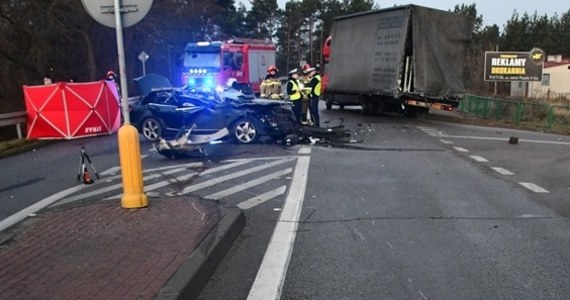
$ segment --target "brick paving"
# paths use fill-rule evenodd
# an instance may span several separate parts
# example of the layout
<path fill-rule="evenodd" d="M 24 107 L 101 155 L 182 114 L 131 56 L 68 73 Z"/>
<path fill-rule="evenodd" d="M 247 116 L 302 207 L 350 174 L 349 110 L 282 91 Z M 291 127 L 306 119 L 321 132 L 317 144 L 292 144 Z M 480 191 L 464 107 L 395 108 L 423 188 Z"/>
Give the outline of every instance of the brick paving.
<path fill-rule="evenodd" d="M 122 209 L 119 201 L 101 201 L 86 205 L 48 210 L 38 214 L 2 233 L 12 235 L 0 245 L 0 299 L 153 299 L 165 284 L 197 247 L 202 240 L 220 220 L 220 211 L 216 205 L 195 199 L 181 198 L 151 199 L 148 209 Z"/>

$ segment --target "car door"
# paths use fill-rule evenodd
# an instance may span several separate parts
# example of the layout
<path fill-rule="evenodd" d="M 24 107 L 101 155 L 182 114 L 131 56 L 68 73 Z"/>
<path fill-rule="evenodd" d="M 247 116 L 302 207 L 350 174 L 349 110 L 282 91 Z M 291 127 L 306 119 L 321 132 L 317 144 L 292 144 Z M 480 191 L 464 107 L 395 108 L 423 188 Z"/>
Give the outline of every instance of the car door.
<path fill-rule="evenodd" d="M 181 105 L 173 95 L 172 92 L 166 91 L 158 91 L 150 94 L 146 98 L 146 105 L 148 109 L 155 118 L 162 122 L 167 129 L 172 130 L 178 130 L 185 124 L 183 123 L 184 117 L 184 113 L 180 111 Z"/>
<path fill-rule="evenodd" d="M 202 110 L 192 115 L 187 119 L 190 126 L 195 125 L 194 130 L 192 131 L 199 133 L 212 133 L 228 126 L 228 110 L 224 104 L 210 98 L 191 98 L 185 100 L 190 100 L 193 105 L 205 107 Z"/>

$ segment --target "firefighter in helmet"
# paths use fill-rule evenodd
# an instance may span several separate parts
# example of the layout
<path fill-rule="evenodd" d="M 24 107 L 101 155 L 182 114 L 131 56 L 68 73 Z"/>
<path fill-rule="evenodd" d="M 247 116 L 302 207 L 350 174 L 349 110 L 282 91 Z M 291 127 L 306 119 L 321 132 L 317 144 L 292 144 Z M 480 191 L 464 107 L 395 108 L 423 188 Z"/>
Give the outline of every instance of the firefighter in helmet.
<path fill-rule="evenodd" d="M 298 69 L 295 68 L 288 73 L 288 80 L 286 86 L 286 91 L 290 101 L 292 105 L 292 110 L 297 120 L 297 122 L 301 123 L 302 103 L 302 97 L 300 85 L 298 78 L 299 77 L 298 73 Z"/>
<path fill-rule="evenodd" d="M 268 74 L 262 82 L 260 88 L 260 95 L 262 98 L 275 99 L 281 99 L 283 95 L 281 91 L 281 83 L 277 77 L 277 72 L 278 70 L 275 65 L 270 65 L 267 70 Z"/>

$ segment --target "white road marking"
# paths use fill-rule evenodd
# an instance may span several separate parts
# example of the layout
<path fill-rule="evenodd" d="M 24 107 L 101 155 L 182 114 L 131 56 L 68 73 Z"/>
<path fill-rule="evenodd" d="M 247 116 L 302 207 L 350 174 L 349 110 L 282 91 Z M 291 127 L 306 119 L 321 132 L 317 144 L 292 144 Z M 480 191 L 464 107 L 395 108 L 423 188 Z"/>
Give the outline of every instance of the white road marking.
<path fill-rule="evenodd" d="M 417 292 L 421 295 L 420 296 L 425 300 L 428 300 L 428 298 L 420 291 Z"/>
<path fill-rule="evenodd" d="M 365 240 L 365 237 L 354 227 L 352 227 L 353 231 L 358 235 L 361 240 Z"/>
<path fill-rule="evenodd" d="M 465 139 L 482 140 L 486 140 L 501 141 L 508 142 L 508 138 L 489 137 L 473 136 L 466 136 L 448 135 L 444 135 L 441 137 L 448 138 Z M 519 139 L 519 143 L 523 142 L 530 143 L 550 144 L 555 145 L 559 145 L 570 146 L 570 142 L 553 141 L 537 140 L 523 139 Z"/>
<path fill-rule="evenodd" d="M 462 147 L 456 147 L 458 146 L 452 148 L 459 152 L 463 152 L 466 153 L 470 151 Z"/>
<path fill-rule="evenodd" d="M 106 170 L 101 173 L 99 173 L 99 175 L 104 176 L 110 175 L 114 175 L 120 172 L 121 168 L 119 166 L 115 166 L 115 167 L 110 168 Z"/>
<path fill-rule="evenodd" d="M 520 182 L 519 184 L 520 184 L 530 190 L 536 193 L 549 193 L 549 191 L 533 183 Z"/>
<path fill-rule="evenodd" d="M 191 163 L 179 165 L 161 167 L 152 169 L 143 170 L 143 174 L 151 172 L 161 172 L 158 174 L 153 174 L 143 177 L 143 181 L 152 180 L 163 176 L 164 175 L 170 175 L 187 170 L 190 167 L 202 166 L 204 164 L 200 162 L 201 163 Z M 72 197 L 64 199 L 54 204 L 54 206 L 64 204 L 109 192 L 115 190 L 121 189 L 123 187 L 123 183 L 117 184 L 98 189 Z M 171 184 L 173 180 L 169 180 L 157 183 L 149 187 L 145 187 L 143 191 L 151 191 L 160 187 Z M 174 180 L 185 180 L 198 174 L 193 172 L 192 173 L 178 177 Z M 120 193 L 106 198 L 103 200 L 110 200 L 122 198 L 122 193 Z M 215 168 L 209 169 L 210 173 L 216 172 L 224 169 L 225 165 Z M 106 178 L 107 180 L 121 178 L 121 175 L 117 175 L 112 177 Z"/>
<path fill-rule="evenodd" d="M 58 205 L 57 206 L 68 203 L 88 198 L 94 196 L 109 192 L 115 190 L 121 189 L 123 187 L 123 183 L 118 183 L 120 184 L 116 184 L 102 188 L 93 190 L 93 191 L 74 196 L 74 197 L 67 198 L 55 204 Z M 186 168 L 178 168 L 176 169 L 167 170 L 161 173 L 152 174 L 148 176 L 143 177 L 143 181 L 151 180 L 162 177 L 164 175 L 169 175 L 186 170 Z M 121 194 L 112 196 L 105 199 L 115 199 L 120 198 Z M 145 189 L 146 192 L 146 186 Z"/>
<path fill-rule="evenodd" d="M 493 167 L 491 168 L 502 175 L 504 175 L 511 176 L 515 174 L 510 171 L 506 169 L 499 167 Z"/>
<path fill-rule="evenodd" d="M 311 148 L 307 147 L 301 147 L 298 152 L 298 154 L 310 154 L 311 152 Z"/>
<path fill-rule="evenodd" d="M 240 203 L 237 205 L 240 209 L 245 210 L 254 207 L 267 201 L 283 194 L 286 192 L 286 186 L 281 186 L 281 187 L 249 199 Z"/>
<path fill-rule="evenodd" d="M 286 159 L 291 157 L 289 156 L 275 156 L 271 157 L 264 157 L 252 158 L 248 158 L 232 159 L 222 161 L 224 162 L 231 162 L 244 161 L 253 162 L 251 161 L 266 160 L 271 160 Z"/>
<path fill-rule="evenodd" d="M 248 174 L 250 170 L 254 169 L 256 168 L 250 169 L 239 172 L 216 178 L 211 180 L 205 181 L 195 185 L 187 187 L 181 192 L 175 192 L 167 193 L 168 196 L 182 195 L 182 194 L 194 191 L 211 186 L 218 183 L 232 179 L 235 174 L 241 173 Z M 178 182 L 183 181 L 200 174 L 196 173 L 191 173 L 176 178 L 160 182 L 144 187 L 144 191 L 147 192 Z M 229 165 L 225 165 L 215 168 L 209 169 L 209 173 L 213 173 L 228 169 L 228 166 L 235 167 L 247 163 L 247 161 L 240 161 Z M 105 199 L 106 200 L 110 200 L 120 198 L 122 197 L 122 193 L 118 195 L 112 196 Z M 264 168 L 274 163 L 261 166 Z M 242 176 L 240 175 L 235 177 Z"/>
<path fill-rule="evenodd" d="M 390 244 L 392 243 L 390 243 L 387 241 L 386 240 L 387 245 L 391 248 L 389 249 L 393 249 L 393 246 Z"/>
<path fill-rule="evenodd" d="M 143 173 L 158 171 L 162 171 L 171 169 L 176 168 L 184 168 L 182 167 L 188 168 L 195 167 L 199 167 L 203 166 L 203 163 L 201 162 L 194 162 L 196 163 L 179 164 L 168 166 L 164 166 L 156 168 L 146 169 L 143 170 Z"/>
<path fill-rule="evenodd" d="M 0 221 L 0 232 L 6 229 L 23 220 L 30 215 L 32 215 L 38 211 L 54 203 L 67 196 L 80 191 L 88 186 L 83 184 L 82 184 L 65 190 L 39 201 L 32 205 Z"/>
<path fill-rule="evenodd" d="M 287 169 L 283 170 L 266 175 L 247 182 L 210 195 L 205 196 L 206 199 L 218 200 L 220 199 L 255 186 L 269 181 L 280 177 L 281 176 L 288 174 L 292 172 L 292 167 Z"/>
<path fill-rule="evenodd" d="M 215 185 L 219 183 L 223 182 L 246 175 L 257 172 L 261 170 L 269 168 L 285 163 L 289 162 L 295 158 L 285 158 L 287 159 L 282 159 L 269 163 L 241 171 L 215 178 L 184 188 L 178 195 L 183 195 L 192 192 Z"/>
<path fill-rule="evenodd" d="M 483 157 L 476 155 L 471 155 L 470 157 L 476 161 L 479 162 L 488 162 L 488 160 Z"/>
<path fill-rule="evenodd" d="M 212 169 L 205 170 L 205 171 L 200 174 L 202 175 L 206 175 L 224 170 L 230 169 L 235 167 L 243 165 L 249 163 L 250 161 L 245 160 L 243 161 L 236 161 L 229 164 L 220 166 Z"/>
<path fill-rule="evenodd" d="M 442 139 L 440 139 L 441 142 L 448 145 L 454 144 L 454 142 Z"/>
<path fill-rule="evenodd" d="M 297 163 L 295 169 L 291 186 L 278 221 L 273 233 L 259 270 L 248 296 L 250 300 L 256 299 L 263 300 L 280 298 L 284 281 L 295 239 L 306 188 L 310 158 L 309 156 L 302 156 L 297 158 Z"/>
<path fill-rule="evenodd" d="M 415 127 L 417 128 L 431 136 L 436 136 L 440 135 L 440 131 L 436 129 L 427 127 L 417 126 Z"/>

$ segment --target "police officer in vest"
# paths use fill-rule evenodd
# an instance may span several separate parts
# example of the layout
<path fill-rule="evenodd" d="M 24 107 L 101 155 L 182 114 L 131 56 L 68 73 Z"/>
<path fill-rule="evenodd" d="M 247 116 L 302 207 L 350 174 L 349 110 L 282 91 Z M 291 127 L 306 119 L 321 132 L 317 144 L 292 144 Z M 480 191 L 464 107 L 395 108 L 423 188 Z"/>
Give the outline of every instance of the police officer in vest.
<path fill-rule="evenodd" d="M 319 99 L 321 92 L 321 76 L 314 67 L 307 70 L 310 79 L 309 84 L 311 90 L 309 94 L 309 110 L 312 121 L 314 126 L 319 127 L 320 125 L 320 121 L 318 107 Z"/>
<path fill-rule="evenodd" d="M 301 122 L 302 104 L 302 97 L 298 79 L 298 70 L 295 68 L 288 73 L 288 81 L 286 87 L 286 91 L 289 98 L 292 104 L 292 109 L 294 114 L 296 118 L 299 123 Z"/>

